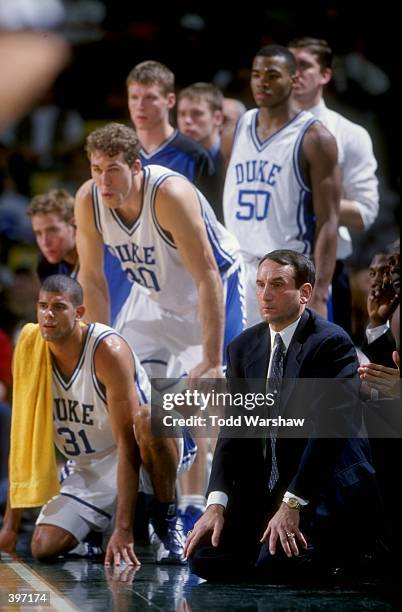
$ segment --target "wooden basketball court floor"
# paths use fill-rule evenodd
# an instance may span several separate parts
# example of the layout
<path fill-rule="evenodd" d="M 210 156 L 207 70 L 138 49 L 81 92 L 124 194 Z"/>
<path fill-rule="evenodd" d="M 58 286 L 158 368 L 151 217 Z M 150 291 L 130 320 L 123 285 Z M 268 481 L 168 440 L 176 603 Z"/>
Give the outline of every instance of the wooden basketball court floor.
<path fill-rule="evenodd" d="M 272 612 L 335 612 L 388 611 L 400 609 L 388 593 L 369 583 L 319 588 L 290 588 L 286 586 L 223 584 L 208 584 L 190 573 L 187 567 L 154 565 L 151 549 L 138 546 L 137 552 L 142 564 L 138 570 L 123 566 L 119 569 L 105 568 L 103 564 L 81 559 L 62 560 L 52 563 L 40 563 L 32 560 L 27 552 L 21 552 L 17 561 L 2 552 L 0 562 L 0 611 L 33 610 L 72 612 L 79 610 L 86 612 L 105 611 L 127 612 L 131 611 L 226 612 L 245 611 Z M 20 594 L 20 603 L 16 602 L 15 594 Z M 36 596 L 41 605 L 33 601 Z M 25 604 L 21 600 L 25 593 Z M 37 597 L 37 593 L 41 594 L 41 600 Z"/>

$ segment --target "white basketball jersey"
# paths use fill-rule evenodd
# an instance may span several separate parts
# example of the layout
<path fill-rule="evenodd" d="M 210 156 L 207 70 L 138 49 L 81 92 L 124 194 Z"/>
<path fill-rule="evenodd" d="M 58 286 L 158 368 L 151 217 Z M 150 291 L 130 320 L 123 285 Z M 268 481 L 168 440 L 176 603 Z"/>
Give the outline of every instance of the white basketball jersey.
<path fill-rule="evenodd" d="M 178 314 L 192 312 L 198 300 L 196 286 L 192 276 L 184 266 L 174 243 L 158 223 L 155 213 L 155 201 L 159 187 L 167 178 L 175 176 L 187 181 L 183 175 L 173 172 L 162 166 L 150 165 L 144 169 L 143 198 L 141 212 L 133 224 L 129 225 L 119 216 L 118 212 L 103 205 L 99 192 L 94 185 L 93 192 L 94 215 L 96 225 L 103 238 L 104 242 L 120 261 L 130 280 L 138 283 L 148 290 L 150 298 L 158 302 L 161 307 Z M 239 251 L 237 240 L 218 222 L 212 209 L 205 197 L 195 187 L 208 236 L 221 276 L 233 266 Z"/>
<path fill-rule="evenodd" d="M 273 135 L 261 142 L 257 133 L 259 109 L 252 109 L 244 114 L 239 121 L 236 129 L 231 157 L 226 176 L 223 200 L 224 215 L 226 227 L 238 238 L 241 250 L 247 261 L 247 256 L 259 258 L 273 250 L 285 248 L 308 254 L 312 253 L 315 226 L 311 190 L 304 182 L 300 166 L 300 150 L 303 137 L 308 127 L 316 120 L 311 113 L 302 111 Z"/>
<path fill-rule="evenodd" d="M 112 434 L 106 400 L 105 389 L 96 376 L 94 361 L 95 352 L 100 342 L 108 336 L 118 332 L 105 325 L 97 323 L 89 325 L 83 348 L 80 357 L 71 377 L 67 380 L 53 362 L 53 382 L 52 386 L 53 400 L 54 435 L 55 444 L 62 454 L 79 462 L 102 458 L 115 450 L 116 444 Z M 135 382 L 140 405 L 150 402 L 150 384 L 146 374 L 137 357 L 133 354 L 135 363 Z"/>

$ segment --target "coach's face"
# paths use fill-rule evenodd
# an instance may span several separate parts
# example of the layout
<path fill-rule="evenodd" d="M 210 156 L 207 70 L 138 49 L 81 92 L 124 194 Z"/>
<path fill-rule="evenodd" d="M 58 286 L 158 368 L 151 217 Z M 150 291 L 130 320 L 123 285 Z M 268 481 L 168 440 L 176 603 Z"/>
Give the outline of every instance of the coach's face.
<path fill-rule="evenodd" d="M 37 304 L 37 317 L 40 330 L 43 338 L 49 342 L 56 342 L 64 340 L 70 336 L 74 329 L 78 321 L 82 318 L 84 311 L 84 306 L 74 306 L 68 293 L 59 293 L 49 292 L 41 290 Z"/>
<path fill-rule="evenodd" d="M 256 290 L 259 307 L 262 318 L 269 324 L 274 331 L 280 331 L 296 320 L 303 312 L 311 296 L 312 286 L 310 283 L 305 283 L 298 288 L 296 286 L 293 266 L 289 265 L 282 265 L 267 259 L 261 263 L 257 271 Z"/>

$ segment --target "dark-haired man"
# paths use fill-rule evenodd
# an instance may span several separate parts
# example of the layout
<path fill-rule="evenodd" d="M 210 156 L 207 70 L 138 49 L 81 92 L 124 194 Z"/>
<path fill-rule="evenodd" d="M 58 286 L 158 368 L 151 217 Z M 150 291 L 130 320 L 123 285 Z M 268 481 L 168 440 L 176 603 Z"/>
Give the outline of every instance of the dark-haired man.
<path fill-rule="evenodd" d="M 177 107 L 177 122 L 180 131 L 188 137 L 202 144 L 209 152 L 215 167 L 215 184 L 216 188 L 214 194 L 204 194 L 212 196 L 211 203 L 219 221 L 223 223 L 222 200 L 225 173 L 224 160 L 220 146 L 220 135 L 223 123 L 223 94 L 216 86 L 211 83 L 198 82 L 188 86 L 179 93 Z"/>
<path fill-rule="evenodd" d="M 369 134 L 363 127 L 353 122 L 326 106 L 323 97 L 324 89 L 332 77 L 332 50 L 325 40 L 308 37 L 300 37 L 290 41 L 287 46 L 297 60 L 297 78 L 292 91 L 292 98 L 300 108 L 313 114 L 335 137 L 338 150 L 338 158 L 341 174 L 341 195 L 339 215 L 339 225 L 337 243 L 337 263 L 332 285 L 333 320 L 350 333 L 351 329 L 350 313 L 351 309 L 351 296 L 349 282 L 343 262 L 353 252 L 349 230 L 363 231 L 369 228 L 377 217 L 379 204 L 378 181 L 375 173 L 377 165 L 373 152 L 373 145 Z"/>
<path fill-rule="evenodd" d="M 77 278 L 79 267 L 78 255 L 76 247 L 76 229 L 74 215 L 74 198 L 65 189 L 52 189 L 33 197 L 27 210 L 28 217 L 30 217 L 37 244 L 42 256 L 38 262 L 37 273 L 41 282 L 48 276 L 56 274 L 65 274 Z M 104 247 L 104 270 L 111 298 L 111 321 L 113 322 L 122 308 L 131 290 L 131 286 L 121 269 L 118 260 Z"/>
<path fill-rule="evenodd" d="M 215 182 L 215 172 L 214 165 L 206 149 L 200 144 L 174 128 L 170 121 L 170 112 L 174 107 L 176 102 L 175 87 L 175 76 L 169 68 L 160 62 L 148 60 L 136 65 L 130 72 L 126 80 L 130 116 L 141 144 L 140 157 L 143 165 L 155 164 L 164 166 L 185 176 L 210 200 L 212 195 L 211 189 Z"/>
<path fill-rule="evenodd" d="M 99 552 L 86 539 L 90 532 L 105 532 L 114 515 L 116 523 L 106 551 L 106 563 L 137 565 L 139 562 L 134 551 L 133 524 L 138 489 L 155 494 L 159 513 L 153 524 L 160 540 L 155 560 L 161 563 L 183 563 L 183 537 L 180 521 L 173 510 L 177 473 L 191 466 L 192 438 L 156 439 L 151 434 L 149 409 L 150 385 L 145 371 L 123 338 L 111 328 L 99 323 L 84 324 L 83 292 L 79 283 L 67 275 L 52 275 L 45 280 L 40 290 L 37 306 L 38 326 L 30 324 L 23 329 L 20 338 L 29 340 L 28 348 L 16 349 L 15 385 L 20 384 L 21 378 L 29 378 L 38 366 L 33 363 L 36 347 L 45 343 L 50 352 L 52 371 L 51 406 L 46 406 L 45 396 L 36 408 L 42 413 L 51 412 L 49 437 L 67 460 L 62 470 L 60 494 L 54 496 L 42 507 L 32 538 L 31 547 L 33 556 L 40 560 L 50 559 L 67 552 L 85 556 Z M 14 502 L 13 491 L 38 487 L 34 464 L 24 480 L 21 476 L 21 465 L 15 458 L 21 443 L 14 435 L 11 439 L 10 482 L 10 498 L 0 535 L 0 549 L 14 554 L 23 505 L 27 498 L 25 493 Z M 13 426 L 17 431 L 28 399 L 14 388 Z M 35 448 L 34 426 L 23 441 L 34 456 L 52 451 L 46 448 Z M 39 505 L 30 501 L 29 505 Z"/>
<path fill-rule="evenodd" d="M 81 266 L 80 277 L 83 283 L 90 320 L 107 321 L 109 303 L 102 266 L 103 243 L 107 245 L 118 259 L 129 280 L 136 285 L 130 307 L 116 324 L 142 359 L 148 359 L 147 366 L 152 367 L 152 354 L 156 351 L 167 351 L 178 360 L 191 377 L 220 376 L 223 355 L 223 345 L 242 328 L 242 308 L 239 279 L 240 267 L 237 242 L 217 220 L 206 199 L 186 178 L 163 167 L 153 165 L 142 168 L 139 156 L 140 143 L 133 129 L 113 122 L 92 132 L 87 139 L 87 150 L 90 161 L 92 178 L 79 189 L 76 201 L 77 238 Z"/>
<path fill-rule="evenodd" d="M 129 280 L 135 285 L 115 325 L 135 350 L 149 375 L 154 378 L 179 378 L 189 373 L 190 378 L 220 376 L 227 343 L 244 328 L 240 251 L 237 241 L 218 221 L 206 198 L 183 176 L 159 165 L 142 166 L 140 158 L 141 144 L 134 130 L 124 125 L 112 123 L 92 132 L 87 138 L 87 150 L 90 161 L 92 178 L 80 188 L 76 200 L 77 240 L 81 268 L 80 277 L 83 283 L 90 320 L 108 321 L 109 300 L 102 267 L 102 254 L 104 243 L 118 259 Z M 185 503 L 190 506 L 203 505 L 205 489 L 203 485 L 205 466 L 200 464 L 200 482 L 190 490 L 185 490 L 185 495 L 197 495 Z"/>
<path fill-rule="evenodd" d="M 248 325 L 260 321 L 255 295 L 255 275 L 258 262 L 267 250 L 287 248 L 312 256 L 316 264 L 317 276 L 310 304 L 310 308 L 327 317 L 328 291 L 335 265 L 337 227 L 340 190 L 336 143 L 332 135 L 310 114 L 299 110 L 291 97 L 296 77 L 296 64 L 293 56 L 284 46 L 270 45 L 261 49 L 254 58 L 251 71 L 251 88 L 257 107 L 246 112 L 239 120 L 234 136 L 232 152 L 226 175 L 223 204 L 226 227 L 238 238 L 245 261 L 247 276 L 246 292 Z"/>
<path fill-rule="evenodd" d="M 371 491 L 371 468 L 366 458 L 367 440 L 348 439 L 348 435 L 361 420 L 354 389 L 358 385 L 356 352 L 350 339 L 341 328 L 325 320 L 307 307 L 312 295 L 315 275 L 314 266 L 308 257 L 290 250 L 277 250 L 266 255 L 258 265 L 256 291 L 263 322 L 246 330 L 228 346 L 228 383 L 245 379 L 246 390 L 262 391 L 276 379 L 280 401 L 279 414 L 284 415 L 291 405 L 308 407 L 304 415 L 311 425 L 308 436 L 301 438 L 271 437 L 268 427 L 266 444 L 259 438 L 220 438 L 215 451 L 209 485 L 208 508 L 190 535 L 186 545 L 192 571 L 204 578 L 215 580 L 249 579 L 256 572 L 255 563 L 269 581 L 280 570 L 282 579 L 300 577 L 309 566 L 299 567 L 297 558 L 303 559 L 308 545 L 316 547 L 324 563 L 335 563 L 353 547 L 358 550 L 362 540 L 353 530 L 362 519 L 358 497 Z M 298 385 L 283 387 L 282 380 L 287 379 L 351 379 L 336 399 L 333 387 L 316 394 L 313 387 L 305 386 L 303 396 Z M 331 422 L 331 435 L 344 434 L 333 438 L 323 437 L 321 427 Z"/>

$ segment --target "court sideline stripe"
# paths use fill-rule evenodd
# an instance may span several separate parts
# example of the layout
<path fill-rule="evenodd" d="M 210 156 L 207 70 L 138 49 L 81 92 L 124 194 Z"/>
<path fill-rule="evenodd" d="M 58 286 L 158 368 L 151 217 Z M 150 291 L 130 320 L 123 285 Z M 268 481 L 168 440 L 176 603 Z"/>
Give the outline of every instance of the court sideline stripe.
<path fill-rule="evenodd" d="M 34 591 L 50 591 L 50 609 L 54 609 L 61 612 L 77 612 L 78 608 L 71 603 L 63 596 L 55 591 L 52 587 L 50 583 L 43 579 L 34 571 L 28 568 L 28 566 L 20 562 L 14 561 L 8 561 L 4 558 L 6 566 L 10 567 L 16 574 L 22 578 L 25 582 L 31 586 Z"/>

